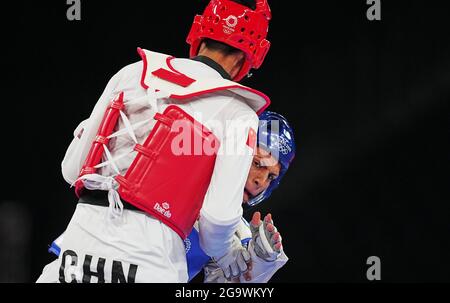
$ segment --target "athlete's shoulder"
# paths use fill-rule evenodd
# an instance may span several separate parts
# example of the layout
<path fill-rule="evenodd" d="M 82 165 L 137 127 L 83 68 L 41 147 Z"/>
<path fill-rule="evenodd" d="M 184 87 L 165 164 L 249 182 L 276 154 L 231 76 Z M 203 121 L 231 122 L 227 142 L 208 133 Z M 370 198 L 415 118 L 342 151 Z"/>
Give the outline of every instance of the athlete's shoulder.
<path fill-rule="evenodd" d="M 141 59 L 140 61 L 136 61 L 127 65 L 120 69 L 118 73 L 119 73 L 123 76 L 129 76 L 137 74 L 140 75 L 142 72 L 143 66 L 143 62 Z"/>
<path fill-rule="evenodd" d="M 232 99 L 230 102 L 230 108 L 229 106 L 231 118 L 232 119 L 246 120 L 253 121 L 258 121 L 258 116 L 254 109 L 249 105 L 249 100 L 240 95 L 234 94 L 233 95 Z"/>
<path fill-rule="evenodd" d="M 118 73 L 123 77 L 132 77 L 137 76 L 141 77 L 147 67 L 149 59 L 153 61 L 157 58 L 160 60 L 164 60 L 172 56 L 162 53 L 148 50 L 139 48 L 137 48 L 137 60 L 127 65 L 120 69 Z"/>

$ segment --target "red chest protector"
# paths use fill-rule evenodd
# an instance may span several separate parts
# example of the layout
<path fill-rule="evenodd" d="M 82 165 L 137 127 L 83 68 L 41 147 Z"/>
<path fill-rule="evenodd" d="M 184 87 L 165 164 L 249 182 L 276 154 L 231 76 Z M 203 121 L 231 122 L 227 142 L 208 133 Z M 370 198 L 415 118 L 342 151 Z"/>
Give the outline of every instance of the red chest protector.
<path fill-rule="evenodd" d="M 119 184 L 118 193 L 122 199 L 158 219 L 170 227 L 184 239 L 189 235 L 199 215 L 200 210 L 211 179 L 219 146 L 219 142 L 215 135 L 192 117 L 177 106 L 171 105 L 161 114 L 157 113 L 154 117 L 157 121 L 143 145 L 136 144 L 134 148 L 137 155 L 124 176 L 119 175 L 114 178 Z M 104 151 L 102 145 L 108 143 L 107 137 L 112 133 L 120 115 L 120 111 L 123 106 L 123 93 L 108 106 L 88 155 L 81 171 L 80 176 L 97 172 L 95 166 L 100 163 Z M 199 154 L 192 143 L 188 154 L 183 147 L 184 153 L 174 152 L 173 148 L 174 142 L 179 142 L 181 135 L 192 142 L 201 142 L 202 146 L 208 146 L 208 152 L 203 152 Z M 76 194 L 80 195 L 84 187 L 82 181 L 77 181 L 76 186 Z"/>
<path fill-rule="evenodd" d="M 213 173 L 217 151 L 220 143 L 213 133 L 180 108 L 173 105 L 167 108 L 162 114 L 157 113 L 154 117 L 157 121 L 143 145 L 136 144 L 134 148 L 137 155 L 124 176 L 119 175 L 114 178 L 120 186 L 117 191 L 122 199 L 160 220 L 170 227 L 184 239 L 189 235 L 198 216 Z M 170 98 L 178 100 L 184 100 L 204 94 L 224 90 L 228 90 L 241 96 L 255 112 L 260 113 L 270 105 L 270 99 L 262 93 L 234 82 L 223 79 L 203 79 L 197 81 L 175 70 L 171 64 L 172 57 L 166 55 L 143 50 L 139 48 L 138 51 L 142 58 L 144 67 L 141 77 L 141 85 L 144 89 L 157 88 L 170 93 Z M 122 94 L 107 107 L 83 165 L 79 176 L 96 173 L 96 167 L 101 161 L 105 148 L 121 114 L 124 104 L 124 95 Z M 180 121 L 182 121 L 182 132 L 193 138 L 190 148 L 190 153 L 178 154 L 172 150 L 172 144 L 177 141 L 180 135 Z M 76 192 L 79 197 L 84 187 L 83 182 L 79 180 L 76 184 Z M 199 154 L 197 149 L 199 141 L 202 147 L 209 147 Z"/>

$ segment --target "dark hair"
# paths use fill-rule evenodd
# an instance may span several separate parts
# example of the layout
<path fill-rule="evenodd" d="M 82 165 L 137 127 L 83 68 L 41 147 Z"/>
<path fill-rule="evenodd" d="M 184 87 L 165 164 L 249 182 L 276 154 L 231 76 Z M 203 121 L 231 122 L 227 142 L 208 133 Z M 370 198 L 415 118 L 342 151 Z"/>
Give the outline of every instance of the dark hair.
<path fill-rule="evenodd" d="M 231 1 L 241 4 L 250 8 L 253 10 L 257 9 L 256 8 L 256 0 L 231 0 Z"/>
<path fill-rule="evenodd" d="M 207 38 L 205 40 L 204 38 L 205 45 L 209 50 L 218 51 L 224 54 L 225 55 L 231 55 L 241 51 L 240 50 L 229 45 L 218 41 Z M 253 10 L 257 9 L 256 8 L 256 0 L 230 0 L 232 1 L 245 6 Z"/>
<path fill-rule="evenodd" d="M 212 51 L 217 51 L 225 55 L 231 55 L 240 52 L 240 50 L 229 45 L 212 39 L 206 38 L 201 42 L 204 42 L 207 49 L 211 50 Z"/>

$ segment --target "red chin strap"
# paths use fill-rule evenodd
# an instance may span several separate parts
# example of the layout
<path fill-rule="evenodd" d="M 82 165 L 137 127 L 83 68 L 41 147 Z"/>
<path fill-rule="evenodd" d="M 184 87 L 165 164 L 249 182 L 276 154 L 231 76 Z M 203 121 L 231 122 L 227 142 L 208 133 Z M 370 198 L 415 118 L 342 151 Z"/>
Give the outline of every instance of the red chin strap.
<path fill-rule="evenodd" d="M 254 10 L 230 0 L 211 0 L 202 15 L 195 16 L 194 21 L 186 41 L 191 46 L 190 51 L 190 58 L 197 55 L 202 40 L 207 38 L 221 42 L 243 51 L 246 55 L 246 59 L 239 73 L 232 79 L 238 82 L 247 75 L 252 68 L 257 69 L 261 66 L 270 47 L 270 42 L 266 40 L 271 13 L 267 0 L 256 0 L 256 9 Z"/>

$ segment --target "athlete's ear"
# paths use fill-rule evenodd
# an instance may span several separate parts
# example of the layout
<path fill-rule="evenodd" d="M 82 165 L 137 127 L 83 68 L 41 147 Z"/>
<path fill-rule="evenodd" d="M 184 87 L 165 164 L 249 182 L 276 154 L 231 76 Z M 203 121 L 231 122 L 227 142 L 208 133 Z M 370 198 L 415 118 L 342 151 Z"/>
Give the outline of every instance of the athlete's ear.
<path fill-rule="evenodd" d="M 199 56 L 201 54 L 205 51 L 206 47 L 206 43 L 204 42 L 203 41 L 200 45 L 199 49 L 197 53 L 198 53 Z"/>

